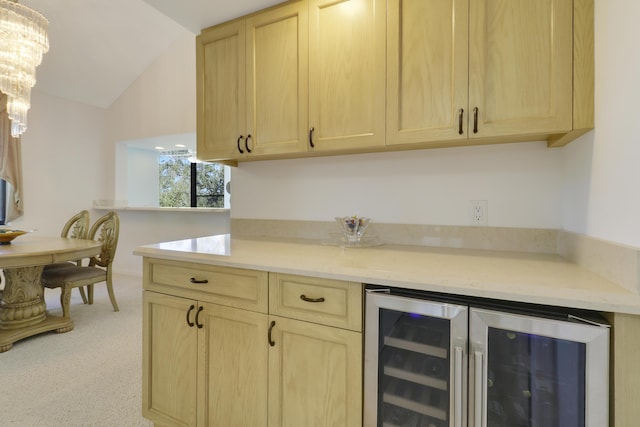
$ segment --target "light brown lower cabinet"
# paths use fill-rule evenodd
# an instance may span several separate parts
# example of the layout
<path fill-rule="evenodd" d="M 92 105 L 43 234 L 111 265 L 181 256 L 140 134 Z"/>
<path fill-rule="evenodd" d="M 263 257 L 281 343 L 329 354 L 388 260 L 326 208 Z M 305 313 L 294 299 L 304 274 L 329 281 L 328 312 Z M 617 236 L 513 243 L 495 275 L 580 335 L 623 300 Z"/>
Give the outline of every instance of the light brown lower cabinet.
<path fill-rule="evenodd" d="M 332 426 L 362 426 L 362 334 L 355 332 L 297 320 L 273 316 L 269 318 L 273 327 L 271 337 L 273 345 L 269 351 L 269 426 L 311 427 Z"/>
<path fill-rule="evenodd" d="M 264 426 L 267 413 L 267 315 L 259 313 L 150 292 L 144 292 L 144 334 L 143 415 L 160 425 L 173 426 Z"/>
<path fill-rule="evenodd" d="M 610 389 L 610 427 L 624 427 L 637 425 L 640 418 L 640 378 L 640 365 L 637 360 L 640 353 L 640 316 L 620 313 L 606 313 L 605 315 L 612 326 L 611 330 Z"/>
<path fill-rule="evenodd" d="M 357 322 L 355 330 L 304 320 L 308 314 L 314 319 L 325 317 L 337 319 L 355 306 L 355 315 L 361 319 L 361 284 L 274 274 L 261 272 L 145 258 L 144 263 L 143 330 L 143 416 L 153 421 L 156 426 L 240 427 L 261 426 L 360 426 L 362 422 L 362 324 Z M 271 314 L 267 309 L 267 290 L 280 290 L 271 299 L 283 298 L 275 312 L 287 313 L 286 306 L 293 304 L 297 319 Z M 291 300 L 302 289 L 305 293 Z M 339 320 L 327 321 L 334 324 Z"/>
<path fill-rule="evenodd" d="M 193 302 L 185 299 L 151 292 L 144 292 L 143 297 L 143 415 L 161 425 L 170 425 L 183 426 L 196 425 L 198 356 L 198 330 L 186 326 L 185 316 Z"/>

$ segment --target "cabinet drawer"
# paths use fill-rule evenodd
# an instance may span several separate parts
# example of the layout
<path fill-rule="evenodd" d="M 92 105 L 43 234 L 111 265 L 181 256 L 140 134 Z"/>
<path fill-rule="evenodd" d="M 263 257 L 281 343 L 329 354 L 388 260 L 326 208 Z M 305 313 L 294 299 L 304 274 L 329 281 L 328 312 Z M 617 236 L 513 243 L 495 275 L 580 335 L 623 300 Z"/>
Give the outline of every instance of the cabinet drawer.
<path fill-rule="evenodd" d="M 358 283 L 283 274 L 270 273 L 269 278 L 269 298 L 270 314 L 358 331 L 362 331 L 362 284 Z"/>
<path fill-rule="evenodd" d="M 244 309 L 266 313 L 268 309 L 268 272 L 223 267 L 194 263 L 144 258 L 144 289 L 149 290 Z"/>

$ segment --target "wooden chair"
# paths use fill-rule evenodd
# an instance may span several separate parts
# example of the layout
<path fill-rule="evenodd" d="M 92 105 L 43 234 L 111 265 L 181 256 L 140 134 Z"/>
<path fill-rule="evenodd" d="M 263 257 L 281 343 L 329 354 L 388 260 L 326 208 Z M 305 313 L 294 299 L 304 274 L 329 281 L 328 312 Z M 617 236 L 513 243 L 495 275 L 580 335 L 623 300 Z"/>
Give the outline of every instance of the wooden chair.
<path fill-rule="evenodd" d="M 111 211 L 96 221 L 89 230 L 88 238 L 102 242 L 101 254 L 90 258 L 88 266 L 71 266 L 60 268 L 46 269 L 42 274 L 42 286 L 49 288 L 61 288 L 61 302 L 64 318 L 69 316 L 71 289 L 84 286 L 88 286 L 88 303 L 93 305 L 93 286 L 98 283 L 105 282 L 114 311 L 119 311 L 113 290 L 112 277 L 112 263 L 115 256 L 119 232 L 119 218 L 116 212 Z"/>
<path fill-rule="evenodd" d="M 65 237 L 81 239 L 86 239 L 88 235 L 90 223 L 89 220 L 90 218 L 88 210 L 83 210 L 72 217 L 67 221 L 63 228 L 61 233 L 61 237 Z"/>
<path fill-rule="evenodd" d="M 89 211 L 83 210 L 70 218 L 65 224 L 61 232 L 61 237 L 65 237 L 77 239 L 87 239 L 90 226 L 90 216 Z M 45 265 L 44 270 L 67 267 L 75 265 L 79 266 L 82 264 L 82 260 L 77 260 L 75 261 L 61 262 Z M 78 288 L 84 303 L 87 304 L 87 298 L 83 287 Z"/>

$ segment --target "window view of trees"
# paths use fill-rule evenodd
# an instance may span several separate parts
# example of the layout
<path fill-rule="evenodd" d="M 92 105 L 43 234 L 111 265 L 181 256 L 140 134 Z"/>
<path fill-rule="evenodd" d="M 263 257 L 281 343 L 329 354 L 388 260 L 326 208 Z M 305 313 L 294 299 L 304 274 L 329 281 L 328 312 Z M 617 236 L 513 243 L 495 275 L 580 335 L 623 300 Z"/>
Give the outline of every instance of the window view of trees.
<path fill-rule="evenodd" d="M 159 203 L 160 207 L 205 207 L 224 208 L 224 166 L 210 163 L 191 163 L 190 158 L 183 155 L 161 155 L 159 159 L 159 182 L 160 188 Z M 192 188 L 196 190 L 192 195 Z"/>

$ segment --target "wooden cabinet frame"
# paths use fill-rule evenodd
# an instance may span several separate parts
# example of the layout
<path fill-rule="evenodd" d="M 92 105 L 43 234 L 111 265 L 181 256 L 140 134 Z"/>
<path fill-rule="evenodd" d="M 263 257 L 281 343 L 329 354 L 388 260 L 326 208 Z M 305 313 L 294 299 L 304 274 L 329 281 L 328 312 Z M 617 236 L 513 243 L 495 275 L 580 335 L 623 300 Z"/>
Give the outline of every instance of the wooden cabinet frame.
<path fill-rule="evenodd" d="M 362 424 L 362 285 L 357 283 L 223 267 L 190 262 L 166 260 L 145 257 L 143 261 L 144 290 L 143 304 L 143 415 L 162 426 L 229 426 L 331 425 L 349 427 Z M 268 299 L 285 303 L 268 313 Z M 291 300 L 300 300 L 300 292 L 309 294 L 301 304 Z M 268 296 L 271 283 L 274 291 Z"/>
<path fill-rule="evenodd" d="M 412 71 L 404 75 L 402 68 L 411 64 L 402 62 L 400 43 L 416 42 L 419 50 L 421 34 L 399 34 L 400 4 L 412 5 L 410 0 L 352 0 L 337 3 L 324 0 L 302 0 L 287 2 L 203 31 L 197 39 L 198 158 L 234 165 L 241 161 L 513 142 L 546 140 L 549 147 L 561 147 L 594 128 L 594 0 L 548 0 L 539 4 L 553 9 L 553 27 L 549 32 L 539 28 L 552 42 L 537 45 L 524 40 L 520 48 L 509 46 L 509 40 L 489 43 L 479 35 L 490 17 L 484 17 L 482 9 L 491 4 L 499 9 L 513 4 L 505 0 L 481 0 L 438 2 L 415 1 L 414 8 L 435 8 L 413 16 L 433 18 L 432 25 L 416 25 L 434 41 L 427 49 L 441 52 L 417 60 Z M 492 73 L 491 81 L 504 83 L 502 92 L 492 90 L 484 74 L 488 59 L 502 54 L 523 56 L 530 45 L 533 52 L 546 60 L 532 61 L 532 67 L 520 65 L 522 70 L 539 67 L 537 77 L 548 94 L 546 101 L 527 86 L 522 97 L 524 107 L 513 108 L 514 98 L 502 104 L 499 97 L 522 86 L 514 83 L 522 72 Z M 206 45 L 225 33 L 231 30 L 238 50 L 220 61 L 207 60 Z M 349 5 L 362 7 L 367 16 L 346 26 L 343 10 Z M 411 79 L 418 81 L 426 75 L 432 87 L 411 87 Z M 293 36 L 293 25 L 280 25 L 293 17 L 297 20 L 297 34 Z M 339 43 L 334 37 L 345 38 L 354 33 L 353 43 Z M 401 99 L 403 90 L 416 99 L 408 104 Z M 544 62 L 552 68 L 549 78 L 539 76 L 546 72 Z M 529 118 L 526 105 L 537 103 Z M 493 64 L 507 64 L 509 58 L 500 58 Z M 265 39 L 256 32 L 271 33 Z M 210 77 L 212 68 L 220 78 Z M 322 55 L 330 49 L 333 56 Z M 549 112 L 543 111 L 548 100 Z M 219 83 L 220 90 L 210 89 Z M 449 31 L 438 31 L 448 25 Z M 225 61 L 231 65 L 225 72 Z M 489 95 L 498 95 L 492 102 Z"/>

